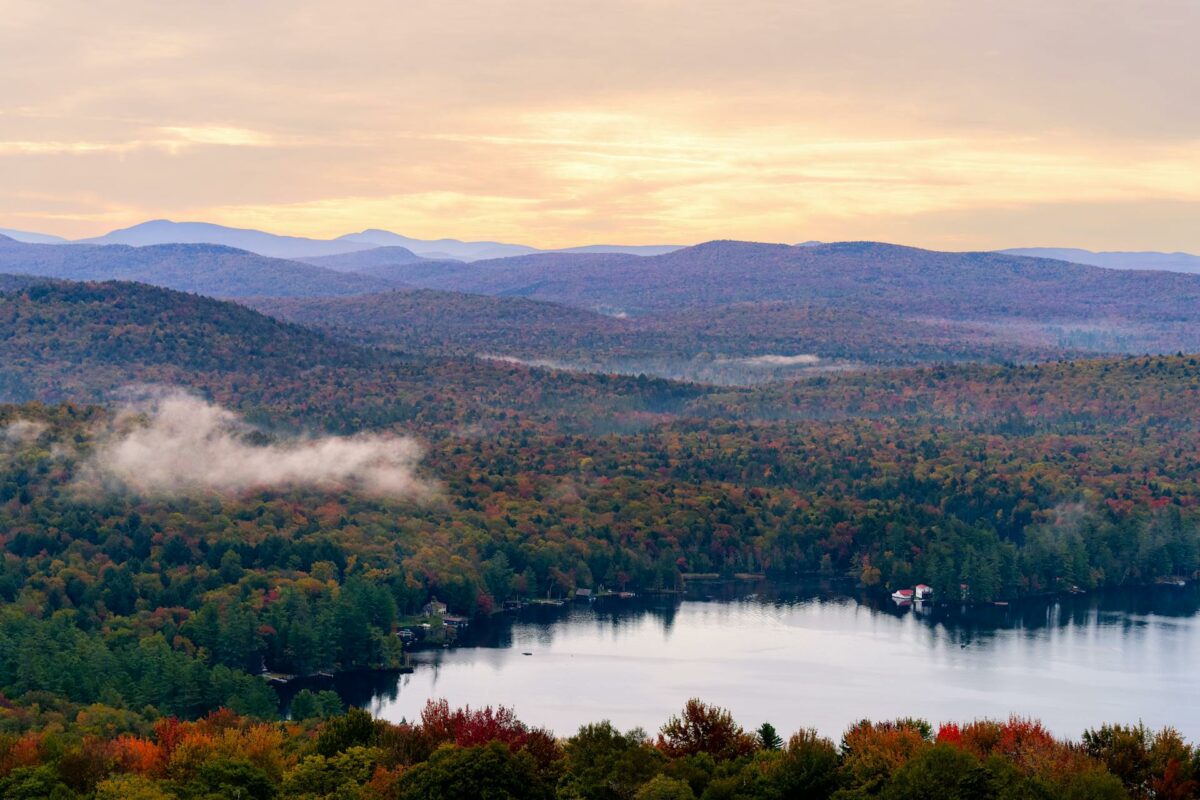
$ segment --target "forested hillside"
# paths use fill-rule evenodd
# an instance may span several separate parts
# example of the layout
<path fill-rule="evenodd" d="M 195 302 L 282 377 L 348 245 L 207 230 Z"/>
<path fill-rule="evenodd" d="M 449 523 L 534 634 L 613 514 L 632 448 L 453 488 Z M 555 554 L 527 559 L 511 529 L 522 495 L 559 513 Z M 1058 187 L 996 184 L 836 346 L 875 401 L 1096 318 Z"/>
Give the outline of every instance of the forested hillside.
<path fill-rule="evenodd" d="M 1027 362 L 1091 354 L 1200 352 L 1200 277 L 1176 273 L 1116 271 L 1050 260 L 989 253 L 944 253 L 872 243 L 797 246 L 715 242 L 649 257 L 607 253 L 551 253 L 469 263 L 422 259 L 404 248 L 380 248 L 300 262 L 268 258 L 218 245 L 190 244 L 145 246 L 35 245 L 0 239 L 0 270 L 54 278 L 131 280 L 213 296 L 242 298 L 257 309 L 365 342 L 434 355 L 493 355 L 566 368 L 726 384 L 753 384 L 833 369 L 943 361 Z M 426 289 L 406 296 L 393 290 Z"/>
<path fill-rule="evenodd" d="M 535 369 L 463 356 L 412 355 L 344 340 L 221 301 L 135 284 L 31 284 L 0 295 L 0 364 L 9 395 L 26 402 L 0 406 L 0 715 L 10 729 L 41 728 L 66 720 L 97 720 L 106 732 L 143 731 L 160 715 L 194 719 L 223 707 L 260 719 L 279 714 L 273 690 L 253 674 L 265 669 L 292 674 L 387 668 L 402 658 L 396 628 L 435 596 L 461 615 L 487 614 L 509 600 L 569 596 L 577 588 L 673 592 L 690 572 L 843 579 L 871 594 L 925 581 L 945 601 L 974 603 L 1191 576 L 1200 568 L 1200 362 L 1193 356 L 1132 357 L 1025 365 L 944 365 L 835 373 L 745 389 Z M 458 317 L 467 338 L 512 304 L 490 300 L 466 306 Z M 564 312 L 557 307 L 520 300 L 521 319 L 543 313 L 548 337 Z M 132 383 L 157 386 L 148 401 L 122 391 Z M 627 323 L 595 316 L 598 337 Z M 60 762 L 48 754 L 19 762 L 33 769 Z M 198 397 L 163 396 L 163 384 L 191 389 Z"/>
<path fill-rule="evenodd" d="M 224 246 L 204 244 L 168 244 L 143 246 L 67 244 L 59 245 L 21 243 L 0 235 L 0 272 L 76 280 L 115 280 L 135 281 L 217 297 L 265 295 L 341 295 L 385 290 L 394 286 L 389 280 L 339 272 L 294 261 L 266 257 Z"/>
<path fill-rule="evenodd" d="M 411 357 L 347 343 L 309 329 L 277 321 L 234 304 L 139 284 L 67 282 L 32 286 L 0 296 L 0 401 L 114 401 L 125 386 L 151 383 L 181 386 L 197 390 L 223 403 L 280 422 L 341 431 L 396 424 L 424 430 L 431 425 L 507 425 L 510 413 L 527 414 L 529 424 L 558 420 L 567 428 L 607 429 L 629 414 L 677 410 L 700 390 L 663 381 L 536 371 L 517 365 L 457 357 Z"/>
<path fill-rule="evenodd" d="M 1200 276 L 1176 273 L 1117 271 L 1065 262 L 992 253 L 944 253 L 870 242 L 798 246 L 712 242 L 652 257 L 611 254 L 539 254 L 465 264 L 420 262 L 388 265 L 380 275 L 400 284 L 439 291 L 545 301 L 625 320 L 616 339 L 541 336 L 524 343 L 500 323 L 492 327 L 505 355 L 570 365 L 719 382 L 756 382 L 751 370 L 730 379 L 736 368 L 712 363 L 726 357 L 771 356 L 777 360 L 812 354 L 827 360 L 876 364 L 947 360 L 1027 361 L 1083 354 L 1196 352 L 1200 347 Z M 430 308 L 421 333 L 406 330 L 405 320 L 417 298 L 391 298 L 399 307 L 389 322 L 385 299 L 254 301 L 259 308 L 308 323 L 350 328 L 402 346 L 473 347 L 456 314 L 476 301 L 444 295 L 423 295 Z M 586 329 L 593 322 L 583 316 L 576 323 Z"/>
<path fill-rule="evenodd" d="M 743 0 L 0 2 L 0 800 L 1200 800 L 1200 254 L 1200 0 L 1132 2 Z"/>
<path fill-rule="evenodd" d="M 755 384 L 801 374 L 859 367 L 951 361 L 1034 361 L 1085 353 L 1088 348 L 1071 346 L 1037 330 L 1007 331 L 984 325 L 907 320 L 886 315 L 781 302 L 735 304 L 718 310 L 690 309 L 644 317 L 613 316 L 523 297 L 478 295 L 430 290 L 414 290 L 347 297 L 297 298 L 250 298 L 242 302 L 274 317 L 324 329 L 340 338 L 421 353 L 498 356 L 564 369 L 651 375 L 718 384 Z"/>
<path fill-rule="evenodd" d="M 42 278 L 36 276 L 16 274 L 0 273 L 0 292 L 9 292 L 24 288 L 35 284 L 52 282 L 52 279 Z"/>
<path fill-rule="evenodd" d="M 960 319 L 1013 318 L 1047 319 L 1102 318 L 1148 319 L 1151 311 L 1167 319 L 1195 314 L 1191 306 L 1200 295 L 1200 277 L 1178 273 L 1126 272 L 1058 261 L 993 253 L 957 253 L 932 251 L 874 242 L 852 242 L 798 246 L 718 241 L 644 258 L 621 255 L 542 254 L 473 263 L 466 269 L 411 283 L 436 288 L 491 294 L 515 294 L 585 307 L 608 307 L 636 314 L 682 307 L 710 307 L 732 303 L 785 300 L 815 302 L 864 310 L 887 308 L 907 314 Z"/>

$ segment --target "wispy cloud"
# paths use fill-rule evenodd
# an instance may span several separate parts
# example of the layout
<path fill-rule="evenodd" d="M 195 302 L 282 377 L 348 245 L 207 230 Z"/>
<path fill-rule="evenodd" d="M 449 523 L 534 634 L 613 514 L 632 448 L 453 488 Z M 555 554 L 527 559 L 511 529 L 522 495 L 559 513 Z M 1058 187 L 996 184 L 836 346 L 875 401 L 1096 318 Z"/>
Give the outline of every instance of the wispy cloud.
<path fill-rule="evenodd" d="M 143 142 L 62 141 L 55 140 L 0 140 L 0 155 L 79 155 L 93 153 L 126 153 L 144 146 Z"/>
<path fill-rule="evenodd" d="M 275 137 L 261 132 L 238 127 L 222 126 L 169 126 L 158 129 L 165 137 L 157 142 L 172 148 L 185 145 L 208 145 L 264 147 L 277 145 L 281 142 Z"/>
<path fill-rule="evenodd" d="M 8 443 L 25 444 L 37 439 L 49 426 L 39 421 L 23 419 L 16 419 L 0 427 L 0 444 Z"/>
<path fill-rule="evenodd" d="M 167 392 L 127 407 L 108 431 L 99 432 L 99 443 L 81 471 L 81 487 L 125 488 L 146 495 L 175 495 L 202 492 L 237 494 L 252 490 L 306 487 L 328 490 L 347 490 L 375 496 L 414 497 L 426 495 L 431 489 L 416 473 L 422 450 L 411 437 L 380 435 L 266 438 L 233 412 L 182 392 Z"/>
<path fill-rule="evenodd" d="M 274 147 L 299 144 L 297 140 L 284 140 L 265 133 L 244 128 L 223 126 L 163 126 L 143 133 L 140 137 L 122 141 L 33 139 L 13 140 L 0 140 L 0 155 L 59 155 L 126 154 L 142 150 L 156 150 L 176 154 L 193 147 L 204 146 L 231 147 Z"/>

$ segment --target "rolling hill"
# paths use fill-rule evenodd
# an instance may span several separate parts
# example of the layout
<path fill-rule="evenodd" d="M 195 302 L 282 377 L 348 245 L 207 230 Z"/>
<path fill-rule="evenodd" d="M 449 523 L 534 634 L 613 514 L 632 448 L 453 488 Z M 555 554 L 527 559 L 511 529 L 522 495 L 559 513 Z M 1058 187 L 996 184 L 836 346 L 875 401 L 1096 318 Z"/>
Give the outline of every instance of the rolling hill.
<path fill-rule="evenodd" d="M 80 283 L 62 281 L 28 286 L 0 294 L 0 400 L 10 402 L 31 399 L 96 399 L 124 384 L 154 382 L 189 383 L 187 376 L 230 371 L 277 377 L 337 362 L 351 368 L 367 364 L 367 351 L 333 340 L 301 326 L 280 322 L 234 304 L 135 283 L 114 282 Z"/>
<path fill-rule="evenodd" d="M 29 244 L 0 236 L 0 272 L 77 280 L 129 280 L 212 296 L 234 297 L 256 295 L 341 295 L 384 290 L 395 286 L 391 281 L 354 274 L 349 274 L 288 260 L 269 258 L 225 246 L 202 244 L 173 244 L 133 247 L 120 245 L 50 244 Z"/>
<path fill-rule="evenodd" d="M 899 365 L 938 361 L 1031 361 L 1080 354 L 1045 337 L 964 324 L 916 322 L 849 310 L 780 302 L 735 304 L 717 309 L 689 309 L 642 317 L 613 317 L 578 308 L 521 297 L 477 295 L 431 290 L 409 290 L 377 294 L 321 298 L 247 298 L 242 302 L 275 317 L 323 329 L 346 340 L 394 347 L 411 352 L 445 355 L 482 355 L 571 370 L 647 375 L 720 384 L 747 384 L 858 365 Z"/>
<path fill-rule="evenodd" d="M 435 275 L 446 270 L 457 270 L 465 267 L 465 262 L 458 260 L 433 259 L 417 255 L 407 248 L 396 246 L 387 246 L 357 252 L 311 258 L 297 259 L 305 263 L 341 272 L 350 272 L 388 281 L 398 285 L 405 285 L 408 274 L 425 275 Z"/>
<path fill-rule="evenodd" d="M 53 279 L 39 277 L 28 275 L 0 273 L 0 292 L 5 292 L 14 291 L 25 288 L 32 285 L 53 282 Z"/>
<path fill-rule="evenodd" d="M 799 301 L 865 310 L 882 309 L 914 315 L 964 318 L 1093 318 L 1113 315 L 1130 318 L 1192 317 L 1200 292 L 1200 278 L 1172 273 L 1130 273 L 1052 260 L 988 253 L 949 253 L 871 242 L 852 242 L 798 247 L 742 242 L 712 242 L 658 256 L 548 254 L 474 263 L 470 269 L 428 281 L 428 288 L 530 297 L 584 307 L 619 309 L 633 315 L 678 308 L 718 306 L 736 302 Z"/>
<path fill-rule="evenodd" d="M 237 304 L 136 283 L 55 281 L 0 293 L 0 402 L 110 402 L 127 387 L 147 384 L 189 387 L 227 405 L 289 423 L 341 431 L 396 424 L 429 434 L 428 425 L 444 432 L 475 426 L 501 426 L 519 421 L 588 430 L 620 424 L 606 421 L 616 416 L 674 409 L 703 390 L 666 382 L 533 370 L 521 365 L 468 358 L 416 356 L 349 343 L 298 325 L 279 321 Z"/>
<path fill-rule="evenodd" d="M 567 306 L 522 298 L 497 297 L 430 290 L 410 290 L 349 297 L 306 298 L 247 298 L 244 303 L 274 317 L 321 329 L 348 340 L 397 348 L 405 351 L 430 354 L 507 356 L 517 359 L 552 361 L 566 368 L 594 369 L 610 354 L 638 341 L 638 328 L 626 321 Z"/>
<path fill-rule="evenodd" d="M 876 243 L 779 245 L 719 241 L 655 256 L 602 253 L 537 254 L 473 262 L 429 260 L 403 247 L 384 247 L 299 261 L 273 259 L 218 245 L 35 245 L 0 238 L 0 270 L 55 278 L 132 280 L 213 296 L 245 299 L 264 312 L 330 330 L 350 340 L 432 355 L 495 356 L 576 370 L 638 374 L 715 383 L 754 383 L 811 372 L 865 365 L 900 365 L 936 361 L 1032 361 L 1084 355 L 1200 350 L 1200 277 L 1177 273 L 1120 271 L 1059 261 L 991 253 L 943 253 Z"/>
<path fill-rule="evenodd" d="M 711 330 L 724 325 L 726 338 L 778 331 L 776 348 L 804 329 L 784 325 L 788 307 L 823 309 L 885 321 L 895 330 L 920 324 L 927 329 L 883 338 L 895 346 L 918 336 L 969 345 L 983 340 L 1042 351 L 1113 353 L 1200 351 L 1200 277 L 1169 272 L 1118 271 L 1060 261 L 989 253 L 944 253 L 870 242 L 791 246 L 733 242 L 714 242 L 658 256 L 641 257 L 619 254 L 540 254 L 462 264 L 409 263 L 391 267 L 389 279 L 416 287 L 445 291 L 542 300 L 614 316 L 635 318 L 660 331 L 687 333 L 698 323 Z M 811 352 L 796 341 L 784 353 Z M 835 325 L 824 338 L 836 346 Z M 723 323 L 735 316 L 745 320 L 740 326 Z M 852 323 L 845 328 L 847 335 L 856 336 Z"/>
<path fill-rule="evenodd" d="M 295 260 L 314 265 L 345 272 L 362 272 L 364 268 L 373 268 L 418 263 L 426 263 L 432 260 L 418 255 L 407 248 L 399 246 L 384 246 L 361 251 L 323 256 L 299 258 Z"/>

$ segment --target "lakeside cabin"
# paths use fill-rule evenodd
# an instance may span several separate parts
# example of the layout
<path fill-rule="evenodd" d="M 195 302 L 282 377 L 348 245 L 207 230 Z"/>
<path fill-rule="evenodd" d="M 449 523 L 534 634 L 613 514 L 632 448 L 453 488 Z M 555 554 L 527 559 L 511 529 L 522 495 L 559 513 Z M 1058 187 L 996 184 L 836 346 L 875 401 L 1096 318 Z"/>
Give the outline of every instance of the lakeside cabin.
<path fill-rule="evenodd" d="M 925 584 L 918 584 L 914 589 L 900 589 L 892 593 L 891 598 L 899 602 L 923 601 L 932 599 L 933 593 L 933 588 Z"/>
<path fill-rule="evenodd" d="M 448 611 L 448 605 L 433 598 L 426 605 L 422 607 L 422 615 L 428 617 L 444 617 Z"/>

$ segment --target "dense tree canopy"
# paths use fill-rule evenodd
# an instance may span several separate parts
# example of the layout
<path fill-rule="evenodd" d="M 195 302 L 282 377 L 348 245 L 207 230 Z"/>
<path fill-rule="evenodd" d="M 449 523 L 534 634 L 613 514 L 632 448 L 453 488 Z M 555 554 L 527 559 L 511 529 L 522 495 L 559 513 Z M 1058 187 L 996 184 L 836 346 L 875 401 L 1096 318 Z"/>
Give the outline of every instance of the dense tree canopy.
<path fill-rule="evenodd" d="M 811 731 L 796 732 L 782 748 L 767 748 L 748 736 L 735 751 L 713 730 L 741 731 L 725 710 L 692 699 L 680 715 L 664 725 L 656 743 L 640 730 L 621 733 L 606 722 L 585 725 L 564 741 L 524 724 L 508 709 L 451 709 L 444 703 L 431 703 L 418 723 L 390 724 L 357 710 L 320 722 L 264 723 L 221 709 L 189 724 L 172 718 L 128 732 L 98 731 L 84 720 L 70 730 L 0 736 L 0 794 L 6 798 L 108 798 L 137 799 L 227 797 L 384 800 L 677 800 L 853 800 L 858 798 L 992 800 L 1035 798 L 1042 800 L 1188 800 L 1200 796 L 1198 752 L 1173 731 L 1109 726 L 1085 733 L 1081 743 L 1056 739 L 1035 722 L 1019 718 L 934 727 L 919 719 L 857 723 L 836 743 Z M 680 720 L 707 733 L 678 747 Z"/>

